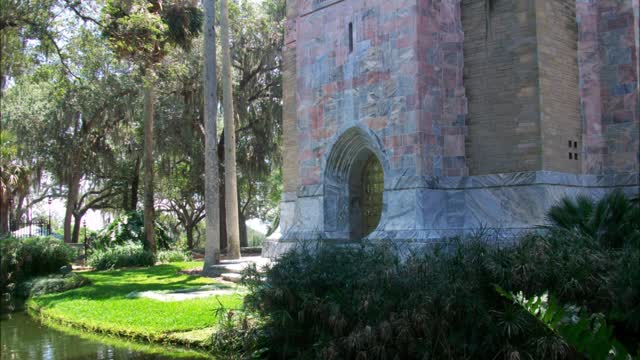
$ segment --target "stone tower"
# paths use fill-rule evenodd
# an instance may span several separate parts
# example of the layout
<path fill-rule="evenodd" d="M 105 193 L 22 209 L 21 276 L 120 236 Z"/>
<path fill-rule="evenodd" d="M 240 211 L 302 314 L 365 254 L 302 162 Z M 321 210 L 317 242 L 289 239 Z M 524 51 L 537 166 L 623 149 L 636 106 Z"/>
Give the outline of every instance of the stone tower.
<path fill-rule="evenodd" d="M 291 0 L 287 2 L 287 22 L 284 55 L 284 191 L 281 209 L 281 238 L 266 242 L 265 255 L 274 257 L 296 242 L 321 240 L 340 243 L 364 239 L 421 242 L 468 233 L 480 227 L 493 229 L 506 239 L 545 223 L 545 211 L 562 196 L 582 194 L 598 196 L 616 187 L 631 193 L 638 193 L 640 148 L 639 55 L 639 0 Z"/>

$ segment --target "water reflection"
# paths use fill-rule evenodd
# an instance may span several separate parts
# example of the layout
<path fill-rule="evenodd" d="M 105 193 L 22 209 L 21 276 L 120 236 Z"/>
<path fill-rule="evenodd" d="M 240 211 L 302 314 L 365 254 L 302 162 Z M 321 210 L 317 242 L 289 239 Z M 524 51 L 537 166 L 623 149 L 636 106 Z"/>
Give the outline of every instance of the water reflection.
<path fill-rule="evenodd" d="M 170 350 L 164 351 L 160 348 L 149 348 L 151 353 L 140 350 L 143 346 L 119 341 L 117 346 L 112 344 L 88 339 L 63 332 L 47 327 L 35 321 L 25 313 L 21 312 L 12 314 L 10 318 L 4 315 L 0 321 L 0 359 L 4 360 L 15 359 L 30 359 L 63 360 L 88 359 L 111 360 L 129 359 L 140 360 L 197 359 L 203 358 L 194 353 L 171 353 Z"/>

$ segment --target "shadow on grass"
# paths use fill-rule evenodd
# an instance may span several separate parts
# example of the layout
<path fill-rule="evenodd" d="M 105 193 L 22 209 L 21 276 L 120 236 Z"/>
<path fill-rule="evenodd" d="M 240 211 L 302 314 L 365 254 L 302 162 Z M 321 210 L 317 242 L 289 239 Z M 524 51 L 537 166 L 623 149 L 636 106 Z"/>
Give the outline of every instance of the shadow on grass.
<path fill-rule="evenodd" d="M 109 271 L 89 272 L 82 274 L 92 281 L 91 285 L 61 293 L 52 294 L 37 298 L 37 302 L 40 307 L 46 308 L 59 302 L 84 299 L 88 300 L 135 299 L 135 297 L 126 296 L 132 292 L 155 291 L 172 291 L 181 290 L 181 292 L 198 291 L 202 286 L 213 285 L 220 289 L 232 289 L 233 287 L 228 285 L 209 281 L 202 277 L 177 273 L 183 269 L 177 266 L 169 264 L 165 264 L 151 267 Z"/>

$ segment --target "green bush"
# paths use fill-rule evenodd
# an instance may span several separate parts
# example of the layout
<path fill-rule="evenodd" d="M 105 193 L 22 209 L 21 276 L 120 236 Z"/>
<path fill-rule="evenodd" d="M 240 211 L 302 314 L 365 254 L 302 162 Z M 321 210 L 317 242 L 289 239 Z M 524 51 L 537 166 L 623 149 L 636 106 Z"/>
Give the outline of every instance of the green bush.
<path fill-rule="evenodd" d="M 15 294 L 16 286 L 22 282 L 34 276 L 50 274 L 58 272 L 64 267 L 68 267 L 76 255 L 75 250 L 66 245 L 62 241 L 52 237 L 34 237 L 21 239 L 11 238 L 4 238 L 0 239 L 0 291 L 1 297 L 0 304 L 3 309 L 6 306 L 10 311 L 13 307 L 13 295 Z"/>
<path fill-rule="evenodd" d="M 37 277 L 28 280 L 22 283 L 18 287 L 18 295 L 25 298 L 32 296 L 39 296 L 51 293 L 61 292 L 81 287 L 89 284 L 90 282 L 87 278 L 75 273 L 70 273 L 65 275 L 59 274 Z"/>
<path fill-rule="evenodd" d="M 596 201 L 583 195 L 575 199 L 569 198 L 563 199 L 549 210 L 548 217 L 552 225 L 552 229 L 557 231 L 576 232 L 600 242 L 605 246 L 619 248 L 629 244 L 636 246 L 640 243 L 640 201 L 626 197 L 621 191 L 617 190 L 608 194 L 601 199 Z"/>
<path fill-rule="evenodd" d="M 144 249 L 142 244 L 129 242 L 122 245 L 118 245 L 104 249 L 95 249 L 92 254 L 88 257 L 87 264 L 98 270 L 102 270 L 116 268 L 134 266 L 152 266 L 155 262 L 155 257 L 153 253 Z"/>
<path fill-rule="evenodd" d="M 129 242 L 144 244 L 146 237 L 144 229 L 143 213 L 139 211 L 131 211 L 117 218 L 104 229 L 98 233 L 92 243 L 93 248 L 99 250 L 104 250 L 116 246 L 123 245 Z M 159 249 L 168 249 L 171 241 L 167 231 L 157 220 L 155 223 L 155 238 Z"/>
<path fill-rule="evenodd" d="M 511 292 L 519 292 L 528 297 L 547 292 L 555 295 L 561 303 L 575 304 L 590 314 L 602 313 L 614 336 L 628 349 L 636 351 L 640 332 L 640 247 L 629 244 L 623 249 L 579 232 L 551 231 L 545 234 L 531 234 L 523 237 L 517 245 L 500 248 L 490 239 L 453 239 L 432 247 L 399 256 L 397 250 L 388 247 L 370 245 L 351 248 L 322 247 L 314 251 L 299 249 L 284 256 L 263 275 L 251 268 L 244 276 L 250 293 L 245 300 L 246 311 L 257 316 L 263 321 L 260 329 L 249 329 L 267 339 L 254 339 L 248 344 L 269 345 L 268 356 L 280 358 L 371 359 L 391 358 L 470 359 L 514 358 L 553 359 L 581 358 L 579 351 L 558 334 L 535 318 L 519 305 L 507 300 L 495 290 L 495 284 Z M 245 346 L 247 342 L 234 342 L 223 336 L 227 331 L 214 337 L 215 351 L 220 356 L 237 352 L 249 355 L 264 349 Z"/>
<path fill-rule="evenodd" d="M 185 262 L 193 260 L 191 254 L 189 251 L 177 250 L 162 250 L 157 253 L 157 261 L 162 263 L 181 262 Z"/>
<path fill-rule="evenodd" d="M 44 275 L 58 272 L 62 267 L 70 264 L 76 255 L 75 250 L 68 246 L 62 241 L 52 237 L 33 237 L 21 239 L 9 238 L 0 239 L 0 276 L 2 283 L 2 289 L 9 282 L 15 283 L 30 277 L 40 275 Z"/>

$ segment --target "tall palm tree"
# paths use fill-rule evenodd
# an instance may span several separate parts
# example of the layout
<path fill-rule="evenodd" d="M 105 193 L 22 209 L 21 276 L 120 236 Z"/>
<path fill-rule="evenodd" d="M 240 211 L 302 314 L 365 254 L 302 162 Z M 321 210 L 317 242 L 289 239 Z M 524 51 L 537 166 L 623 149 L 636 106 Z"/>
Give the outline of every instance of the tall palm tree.
<path fill-rule="evenodd" d="M 240 258 L 240 239 L 238 213 L 236 162 L 236 142 L 234 116 L 232 86 L 229 29 L 228 0 L 221 0 L 220 10 L 221 12 L 221 32 L 223 72 L 223 99 L 224 121 L 224 138 L 225 156 L 224 160 L 225 170 L 225 207 L 227 228 L 228 248 L 228 257 L 232 259 L 236 259 Z"/>
<path fill-rule="evenodd" d="M 154 139 L 155 96 L 154 92 L 155 74 L 155 68 L 167 54 L 171 45 L 189 49 L 193 39 L 201 32 L 202 18 L 202 11 L 192 3 L 179 0 L 165 2 L 154 0 L 108 0 L 104 10 L 104 23 L 103 31 L 120 57 L 129 59 L 139 65 L 145 77 L 144 102 L 144 183 L 145 187 L 144 204 L 144 225 L 146 237 L 146 245 L 152 252 L 156 253 L 156 247 L 154 223 L 155 218 L 154 199 L 153 143 Z"/>
<path fill-rule="evenodd" d="M 31 173 L 30 168 L 19 163 L 16 158 L 17 149 L 15 145 L 16 139 L 13 133 L 4 130 L 0 132 L 0 235 L 8 234 L 10 231 L 10 225 L 11 201 L 15 196 L 24 195 L 28 192 L 31 181 Z"/>
<path fill-rule="evenodd" d="M 205 252 L 203 272 L 207 273 L 212 265 L 219 263 L 220 256 L 219 185 L 217 146 L 217 93 L 216 66 L 215 5 L 215 0 L 203 0 L 205 17 L 204 36 L 204 105 L 205 141 L 205 198 L 206 220 L 206 233 Z"/>
<path fill-rule="evenodd" d="M 12 162 L 4 163 L 0 162 L 0 235 L 7 234 L 10 232 L 10 223 L 11 201 L 16 195 L 27 193 L 30 183 L 30 173 L 29 168 Z"/>

